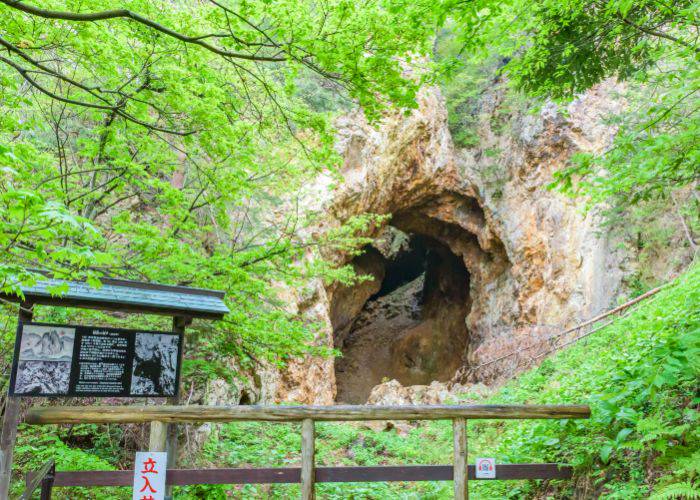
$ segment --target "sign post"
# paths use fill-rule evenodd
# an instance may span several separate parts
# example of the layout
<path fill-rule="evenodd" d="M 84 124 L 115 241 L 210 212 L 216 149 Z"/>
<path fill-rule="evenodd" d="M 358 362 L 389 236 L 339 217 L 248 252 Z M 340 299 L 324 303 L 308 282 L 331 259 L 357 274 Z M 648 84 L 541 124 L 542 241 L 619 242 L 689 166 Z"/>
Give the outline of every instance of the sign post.
<path fill-rule="evenodd" d="M 177 467 L 178 449 L 178 424 L 167 424 L 167 441 L 165 450 L 168 454 L 168 468 L 173 469 Z M 184 350 L 185 332 L 185 328 L 192 323 L 192 318 L 187 316 L 174 316 L 172 331 L 181 335 L 180 358 L 177 366 L 182 365 L 182 358 Z M 180 398 L 181 388 L 178 386 L 175 396 L 168 398 L 168 404 L 173 405 L 180 405 Z M 166 499 L 172 499 L 172 486 L 166 486 Z"/>
<path fill-rule="evenodd" d="M 20 418 L 20 399 L 11 397 L 9 391 L 5 398 L 5 405 L 3 414 L 2 427 L 0 438 L 0 498 L 8 498 L 12 471 L 13 452 L 16 439 L 17 429 Z M 31 321 L 33 316 L 33 305 L 26 302 L 21 302 L 18 317 L 20 323 L 24 321 Z"/>

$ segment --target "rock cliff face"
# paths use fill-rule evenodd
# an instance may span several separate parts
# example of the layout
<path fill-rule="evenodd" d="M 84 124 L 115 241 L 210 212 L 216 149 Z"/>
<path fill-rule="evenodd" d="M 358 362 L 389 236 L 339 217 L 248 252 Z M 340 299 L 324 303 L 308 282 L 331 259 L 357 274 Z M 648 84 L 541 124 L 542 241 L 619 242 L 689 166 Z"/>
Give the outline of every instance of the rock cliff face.
<path fill-rule="evenodd" d="M 336 225 L 354 215 L 366 213 L 391 214 L 386 225 L 370 235 L 376 242 L 351 262 L 358 272 L 375 278 L 349 288 L 317 284 L 312 298 L 297 299 L 300 313 L 326 326 L 318 342 L 335 345 L 344 357 L 334 360 L 305 359 L 293 364 L 276 385 L 276 399 L 318 403 L 341 402 L 364 403 L 374 386 L 392 378 L 405 385 L 429 385 L 433 381 L 490 382 L 498 378 L 502 366 L 470 373 L 469 368 L 496 357 L 538 337 L 583 320 L 607 308 L 619 290 L 622 278 L 619 254 L 591 215 L 584 216 L 575 202 L 547 189 L 553 175 L 576 151 L 599 151 L 607 146 L 616 131 L 603 123 L 603 115 L 620 106 L 608 85 L 594 89 L 571 104 L 565 114 L 548 104 L 537 114 L 510 114 L 506 133 L 496 133 L 493 120 L 501 99 L 497 90 L 484 98 L 479 127 L 480 145 L 478 149 L 456 150 L 448 130 L 444 103 L 437 89 L 424 89 L 419 108 L 407 116 L 400 114 L 389 116 L 376 128 L 367 124 L 358 112 L 339 119 L 337 148 L 344 158 L 342 187 L 322 198 L 323 188 L 309 198 L 328 214 L 325 224 Z"/>

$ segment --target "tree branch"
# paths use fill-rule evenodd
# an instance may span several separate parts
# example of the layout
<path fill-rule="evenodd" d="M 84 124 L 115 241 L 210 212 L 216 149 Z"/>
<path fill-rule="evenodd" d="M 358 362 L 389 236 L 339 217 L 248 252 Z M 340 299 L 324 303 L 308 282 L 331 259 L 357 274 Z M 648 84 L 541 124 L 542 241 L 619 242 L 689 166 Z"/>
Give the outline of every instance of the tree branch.
<path fill-rule="evenodd" d="M 248 60 L 274 62 L 286 61 L 286 57 L 252 55 L 229 51 L 219 48 L 204 41 L 202 36 L 189 36 L 173 30 L 128 9 L 119 9 L 88 13 L 80 13 L 48 10 L 28 5 L 17 0 L 0 0 L 5 5 L 28 14 L 44 18 L 83 22 L 106 20 L 120 18 L 126 18 L 146 26 L 166 35 L 186 43 L 197 45 L 209 51 L 222 56 Z"/>
<path fill-rule="evenodd" d="M 25 68 L 17 64 L 13 61 L 2 56 L 0 56 L 0 60 L 14 69 L 32 86 L 41 92 L 55 100 L 88 108 L 110 111 L 114 111 L 119 109 L 111 105 L 102 105 L 83 101 L 79 101 L 64 97 L 54 93 L 41 85 L 29 75 L 29 71 Z"/>
<path fill-rule="evenodd" d="M 163 128 L 153 124 L 145 122 L 135 117 L 124 111 L 124 100 L 121 104 L 115 105 L 109 104 L 107 100 L 98 96 L 95 97 L 108 104 L 99 104 L 76 100 L 61 96 L 51 91 L 43 86 L 30 76 L 30 71 L 26 68 L 3 56 L 0 56 L 0 61 L 8 65 L 14 69 L 33 87 L 54 100 L 83 107 L 105 111 L 110 111 L 132 122 L 154 131 L 183 136 L 191 135 L 198 131 L 180 131 Z M 73 80 L 58 73 L 51 71 L 48 75 L 73 84 Z M 78 88 L 85 89 L 86 87 L 76 83 Z M 94 96 L 94 92 L 89 93 Z"/>
<path fill-rule="evenodd" d="M 696 54 L 700 54 L 700 48 L 695 47 L 691 44 L 683 40 L 662 32 L 652 29 L 647 28 L 639 25 L 633 22 L 622 16 L 619 18 L 626 24 L 648 35 L 656 37 L 663 38 L 693 50 Z"/>

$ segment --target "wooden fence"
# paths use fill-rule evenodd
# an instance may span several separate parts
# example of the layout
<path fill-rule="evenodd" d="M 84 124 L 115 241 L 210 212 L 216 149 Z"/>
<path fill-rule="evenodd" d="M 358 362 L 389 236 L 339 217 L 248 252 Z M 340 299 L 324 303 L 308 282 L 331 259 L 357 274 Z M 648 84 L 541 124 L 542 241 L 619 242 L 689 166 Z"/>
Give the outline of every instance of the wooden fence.
<path fill-rule="evenodd" d="M 151 451 L 165 450 L 166 423 L 253 421 L 302 422 L 301 467 L 278 468 L 189 470 L 183 469 L 169 469 L 166 476 L 168 485 L 219 484 L 301 483 L 302 499 L 314 499 L 315 483 L 330 482 L 435 481 L 453 481 L 455 499 L 468 499 L 468 479 L 476 479 L 475 467 L 467 464 L 467 421 L 477 419 L 577 419 L 590 417 L 590 407 L 582 405 L 434 405 L 399 406 L 340 405 L 336 406 L 235 406 L 223 407 L 195 406 L 47 407 L 30 409 L 24 422 L 34 425 L 82 423 L 151 423 Z M 417 465 L 362 467 L 315 467 L 315 421 L 420 420 L 448 420 L 453 421 L 453 465 Z M 43 482 L 50 495 L 51 487 L 84 486 L 131 486 L 133 479 L 133 471 L 57 471 Z M 503 464 L 496 467 L 496 480 L 531 479 L 568 479 L 573 474 L 570 466 L 543 463 L 545 464 Z M 36 480 L 35 473 L 27 476 L 28 484 Z"/>

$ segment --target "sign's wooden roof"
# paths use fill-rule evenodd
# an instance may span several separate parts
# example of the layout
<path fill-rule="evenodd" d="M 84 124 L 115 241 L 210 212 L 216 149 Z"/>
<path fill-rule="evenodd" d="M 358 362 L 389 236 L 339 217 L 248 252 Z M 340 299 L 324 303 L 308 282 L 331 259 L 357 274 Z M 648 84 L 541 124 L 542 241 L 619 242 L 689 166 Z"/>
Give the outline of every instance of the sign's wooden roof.
<path fill-rule="evenodd" d="M 219 291 L 123 280 L 102 278 L 102 288 L 94 288 L 84 282 L 74 282 L 48 278 L 39 281 L 33 286 L 22 287 L 25 302 L 57 306 L 89 308 L 138 313 L 146 313 L 197 318 L 220 319 L 230 311 L 224 302 L 224 293 Z M 51 288 L 68 284 L 68 291 L 58 296 L 49 292 Z M 20 302 L 21 298 L 16 295 L 2 294 L 2 298 Z"/>

